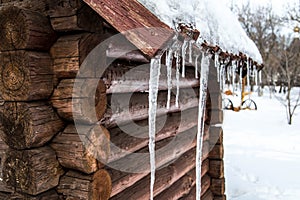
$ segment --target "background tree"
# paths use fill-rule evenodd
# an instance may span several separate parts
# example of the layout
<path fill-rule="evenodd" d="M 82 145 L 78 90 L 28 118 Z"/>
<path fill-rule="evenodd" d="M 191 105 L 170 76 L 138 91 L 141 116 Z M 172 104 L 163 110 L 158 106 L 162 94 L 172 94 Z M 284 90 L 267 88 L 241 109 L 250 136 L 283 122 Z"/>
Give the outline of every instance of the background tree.
<path fill-rule="evenodd" d="M 265 67 L 263 70 L 263 85 L 267 85 L 270 86 L 270 95 L 274 94 L 286 108 L 287 114 L 288 124 L 292 124 L 292 118 L 300 102 L 300 90 L 298 95 L 293 88 L 296 86 L 300 86 L 299 81 L 300 83 L 300 44 L 299 37 L 295 37 L 295 35 L 288 37 L 282 32 L 283 27 L 290 23 L 292 20 L 300 22 L 300 13 L 297 6 L 292 7 L 288 6 L 288 11 L 286 16 L 279 16 L 274 13 L 271 6 L 252 8 L 249 2 L 241 7 L 236 6 L 232 6 L 232 9 L 238 16 L 242 26 L 250 38 L 254 41 L 262 56 Z M 275 95 L 275 85 L 280 86 L 279 91 L 282 93 Z"/>

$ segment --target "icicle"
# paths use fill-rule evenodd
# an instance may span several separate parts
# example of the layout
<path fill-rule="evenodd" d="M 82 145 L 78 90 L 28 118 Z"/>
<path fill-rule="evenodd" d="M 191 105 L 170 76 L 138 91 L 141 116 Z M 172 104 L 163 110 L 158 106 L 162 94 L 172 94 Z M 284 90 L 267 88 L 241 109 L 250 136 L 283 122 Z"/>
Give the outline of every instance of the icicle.
<path fill-rule="evenodd" d="M 157 100 L 158 90 L 159 78 L 160 74 L 161 62 L 160 57 L 156 57 L 152 59 L 151 60 L 150 72 L 149 89 L 149 116 L 148 120 L 149 126 L 149 143 L 150 165 L 150 172 L 151 176 L 150 183 L 150 200 L 153 200 L 153 194 L 155 178 L 155 169 L 156 171 L 155 162 L 155 143 L 156 123 L 156 118 Z"/>
<path fill-rule="evenodd" d="M 262 73 L 261 75 L 262 70 L 260 70 L 258 74 L 259 74 L 259 77 L 258 81 L 259 85 L 261 85 L 262 79 Z"/>
<path fill-rule="evenodd" d="M 224 92 L 224 90 L 226 83 L 226 78 L 227 74 L 226 76 L 225 66 L 223 66 L 223 72 L 222 77 L 223 75 L 222 80 L 223 83 L 221 84 L 223 84 L 221 88 L 220 88 L 222 92 L 223 90 Z"/>
<path fill-rule="evenodd" d="M 184 40 L 184 42 L 181 48 L 182 63 L 182 77 L 185 77 L 185 66 L 186 52 L 188 45 L 188 40 Z"/>
<path fill-rule="evenodd" d="M 192 50 L 193 44 L 195 41 L 194 40 L 190 40 L 189 43 L 189 63 L 190 63 L 194 62 L 192 60 L 192 52 L 193 54 Z"/>
<path fill-rule="evenodd" d="M 196 200 L 200 200 L 201 194 L 201 174 L 202 154 L 203 141 L 204 127 L 204 116 L 206 105 L 207 86 L 209 67 L 209 58 L 204 55 L 204 53 L 203 53 L 201 62 L 201 66 L 200 87 L 199 100 L 198 117 L 198 121 L 197 140 L 196 161 Z"/>
<path fill-rule="evenodd" d="M 195 78 L 198 79 L 199 78 L 198 75 L 198 59 L 200 55 L 196 55 L 195 62 Z"/>
<path fill-rule="evenodd" d="M 172 72 L 172 61 L 173 51 L 172 49 L 168 49 L 170 50 L 166 52 L 166 59 L 167 75 L 167 86 L 168 90 L 167 99 L 167 109 L 171 108 L 170 107 L 171 96 L 172 84 L 172 76 L 171 78 Z"/>
<path fill-rule="evenodd" d="M 257 88 L 258 84 L 258 72 L 256 68 L 255 67 L 254 73 L 255 85 Z"/>
<path fill-rule="evenodd" d="M 223 85 L 223 72 L 224 74 L 223 70 L 223 66 L 220 65 L 218 68 L 219 68 L 218 72 L 219 70 L 218 75 L 218 80 L 220 89 L 224 88 L 223 87 L 222 83 Z"/>
<path fill-rule="evenodd" d="M 215 55 L 215 61 L 214 59 L 215 63 L 215 67 L 218 67 L 219 65 L 219 56 L 216 52 Z"/>
<path fill-rule="evenodd" d="M 235 73 L 236 69 L 236 63 L 233 62 L 231 66 L 231 71 L 232 77 L 231 75 L 232 81 L 231 79 L 232 84 L 231 82 L 232 86 L 232 90 L 233 92 L 236 88 L 236 77 Z"/>
<path fill-rule="evenodd" d="M 217 70 L 217 82 L 220 82 L 220 67 L 222 66 L 216 66 Z"/>
<path fill-rule="evenodd" d="M 246 62 L 247 68 L 247 90 L 250 91 L 250 78 L 251 74 L 250 69 L 249 60 L 248 58 Z"/>
<path fill-rule="evenodd" d="M 243 84 L 243 75 L 242 77 L 243 73 L 243 66 L 239 66 L 238 64 L 239 69 L 240 67 L 239 81 L 239 88 L 241 92 L 242 90 L 243 85 L 242 87 Z"/>
<path fill-rule="evenodd" d="M 180 66 L 180 58 L 177 51 L 175 51 L 175 55 L 174 55 L 176 59 L 176 96 L 175 105 L 178 109 L 179 105 L 179 86 L 180 74 L 179 70 Z"/>

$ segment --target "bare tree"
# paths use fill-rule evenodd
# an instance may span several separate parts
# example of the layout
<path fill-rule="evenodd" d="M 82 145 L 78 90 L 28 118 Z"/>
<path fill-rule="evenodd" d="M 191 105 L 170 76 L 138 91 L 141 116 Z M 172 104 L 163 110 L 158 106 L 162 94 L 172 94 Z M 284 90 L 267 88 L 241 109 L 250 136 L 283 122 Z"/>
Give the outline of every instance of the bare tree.
<path fill-rule="evenodd" d="M 292 19 L 300 22 L 300 16 L 298 11 L 298 7 L 293 7 L 293 9 L 289 9 L 289 13 L 288 17 L 280 17 L 272 12 L 272 7 L 259 7 L 255 9 L 251 9 L 249 2 L 240 8 L 232 6 L 233 11 L 237 13 L 240 21 L 244 29 L 250 38 L 255 42 L 262 56 L 265 67 L 263 70 L 264 79 L 266 80 L 264 84 L 270 85 L 270 95 L 274 94 L 277 99 L 285 106 L 287 113 L 288 124 L 292 124 L 292 119 L 296 109 L 300 103 L 300 91 L 295 94 L 295 86 L 300 86 L 300 43 L 299 38 L 287 38 L 281 34 L 281 30 L 284 24 Z M 275 95 L 275 85 L 280 85 L 282 93 Z M 294 39 L 292 43 L 287 40 L 289 39 Z"/>
<path fill-rule="evenodd" d="M 280 52 L 278 52 L 278 55 L 282 55 L 278 59 L 280 72 L 280 76 L 285 88 L 283 94 L 276 94 L 275 97 L 284 105 L 286 109 L 287 117 L 288 124 L 292 124 L 292 119 L 296 109 L 300 104 L 300 90 L 297 91 L 296 86 L 300 87 L 300 42 L 299 38 L 295 37 L 287 48 L 286 43 L 284 36 L 281 41 L 281 45 L 282 47 Z"/>
<path fill-rule="evenodd" d="M 262 56 L 264 63 L 265 67 L 263 70 L 263 74 L 265 82 L 264 84 L 270 85 L 275 83 L 276 76 L 278 71 L 278 63 L 277 59 L 272 58 L 275 54 L 272 52 L 277 51 L 278 43 L 278 35 L 280 35 L 280 30 L 282 22 L 281 18 L 272 12 L 272 7 L 259 7 L 255 9 L 251 9 L 250 2 L 242 6 L 241 8 L 237 7 L 233 10 L 238 14 L 239 20 L 242 26 L 248 35 L 254 42 L 258 48 Z"/>

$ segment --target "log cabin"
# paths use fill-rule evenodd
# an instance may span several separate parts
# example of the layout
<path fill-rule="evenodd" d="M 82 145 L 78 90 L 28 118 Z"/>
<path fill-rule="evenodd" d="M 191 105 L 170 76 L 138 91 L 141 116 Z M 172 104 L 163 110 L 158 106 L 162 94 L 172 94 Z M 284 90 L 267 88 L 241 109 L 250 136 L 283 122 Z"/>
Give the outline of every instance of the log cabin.
<path fill-rule="evenodd" d="M 119 199 L 140 200 L 150 199 L 150 170 L 138 170 L 133 167 L 123 165 L 134 163 L 129 155 L 141 153 L 148 154 L 148 117 L 149 65 L 152 59 L 159 54 L 162 59 L 168 57 L 163 50 L 177 33 L 135 0 L 0 0 L 0 177 L 0 199 L 55 200 L 59 199 L 90 200 L 115 200 Z M 175 92 L 171 94 L 169 107 L 167 102 L 168 90 L 165 70 L 161 70 L 161 77 L 158 87 L 158 93 L 156 146 L 157 150 L 163 149 L 158 157 L 153 199 L 161 200 L 170 199 L 196 199 L 196 140 L 198 117 L 199 79 L 195 78 L 197 61 L 187 62 L 180 67 L 185 67 L 185 78 L 179 79 L 178 88 L 181 94 L 177 103 Z M 222 101 L 216 70 L 212 65 L 209 74 L 203 141 L 201 180 L 201 200 L 226 200 L 223 153 L 223 132 L 221 126 L 223 120 Z M 220 58 L 232 60 L 245 61 L 244 55 L 235 55 L 224 52 L 217 47 L 205 43 L 200 46 L 192 46 L 195 51 L 208 53 L 213 61 L 217 52 Z M 181 43 L 186 37 L 195 40 L 199 35 L 198 30 L 192 30 L 187 35 L 185 30 L 180 32 Z M 93 112 L 88 109 L 83 109 L 84 105 L 92 105 Z M 173 149 L 164 149 L 164 147 L 174 142 Z M 171 65 L 174 70 L 177 62 L 173 58 Z M 84 87 L 74 90 L 76 84 Z M 104 50 L 95 51 L 100 45 Z M 174 73 L 172 82 L 176 82 Z"/>

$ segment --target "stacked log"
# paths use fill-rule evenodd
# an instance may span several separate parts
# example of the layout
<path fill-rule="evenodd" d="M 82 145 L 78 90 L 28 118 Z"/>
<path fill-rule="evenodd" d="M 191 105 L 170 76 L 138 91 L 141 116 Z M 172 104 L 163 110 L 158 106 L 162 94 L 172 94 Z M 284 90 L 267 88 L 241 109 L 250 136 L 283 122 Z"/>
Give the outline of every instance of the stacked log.
<path fill-rule="evenodd" d="M 210 87 L 210 95 L 212 100 L 211 107 L 211 117 L 210 140 L 209 138 L 210 144 L 210 148 L 211 150 L 209 155 L 210 163 L 210 167 L 209 174 L 211 177 L 211 185 L 210 190 L 213 195 L 215 199 L 225 200 L 226 196 L 224 195 L 225 191 L 224 165 L 223 159 L 224 155 L 223 138 L 223 131 L 220 125 L 223 121 L 223 113 L 221 103 L 221 98 L 220 89 L 216 81 L 212 81 L 217 75 L 216 69 L 210 70 L 210 75 L 212 78 L 209 83 L 210 84 L 209 89 Z"/>
<path fill-rule="evenodd" d="M 64 124 L 49 104 L 48 100 L 53 91 L 53 71 L 52 60 L 48 51 L 56 39 L 56 34 L 52 28 L 47 17 L 41 13 L 33 10 L 29 10 L 22 7 L 11 5 L 12 1 L 6 1 L 7 5 L 2 7 L 0 11 L 0 41 L 1 45 L 0 50 L 0 128 L 1 146 L 0 150 L 1 160 L 1 171 L 0 196 L 4 199 L 59 199 L 59 195 L 55 190 L 59 182 L 59 178 L 64 172 L 62 168 L 57 160 L 55 152 L 48 145 L 52 138 L 63 128 Z"/>
<path fill-rule="evenodd" d="M 92 175 L 87 175 L 74 171 L 70 171 L 63 176 L 60 181 L 60 184 L 57 189 L 58 192 L 63 194 L 66 199 L 86 200 L 89 199 L 96 200 L 109 199 L 111 190 L 111 181 L 110 176 L 105 169 L 101 169 Z"/>
<path fill-rule="evenodd" d="M 0 14 L 0 43 L 3 39 L 5 45 L 0 47 L 0 98 L 4 103 L 0 105 L 0 142 L 1 170 L 0 199 L 77 199 L 84 200 L 131 199 L 148 199 L 150 179 L 148 162 L 139 166 L 137 160 L 132 161 L 132 154 L 147 155 L 142 160 L 148 160 L 148 95 L 150 70 L 148 65 L 138 66 L 149 63 L 149 58 L 125 39 L 117 43 L 113 40 L 107 44 L 107 49 L 98 61 L 97 65 L 90 67 L 87 73 L 76 79 L 77 73 L 88 54 L 102 41 L 118 32 L 82 1 L 74 0 L 62 0 L 22 1 L 2 0 Z M 194 78 L 195 70 L 192 63 L 188 63 L 185 79 L 180 79 L 179 107 L 175 107 L 175 95 L 172 93 L 171 106 L 167 110 L 166 71 L 163 67 L 159 88 L 157 116 L 158 131 L 156 135 L 157 161 L 156 181 L 154 191 L 156 199 L 195 199 L 195 139 L 197 132 L 199 81 Z M 211 91 L 210 99 L 217 99 L 217 104 L 208 101 L 203 149 L 202 178 L 202 199 L 206 200 L 224 197 L 224 180 L 222 156 L 222 140 L 219 136 L 222 131 L 217 125 L 222 122 L 219 91 Z M 11 19 L 3 19 L 8 15 L 17 15 Z M 74 85 L 79 83 L 81 87 L 74 90 Z M 106 67 L 106 72 L 99 74 L 98 72 Z M 124 164 L 124 171 L 117 166 Z M 172 83 L 176 83 L 174 71 Z M 209 131 L 210 121 L 214 127 Z M 113 59 L 112 64 L 106 61 Z M 213 140 L 218 142 L 215 147 Z M 94 86 L 95 91 L 90 90 Z"/>

